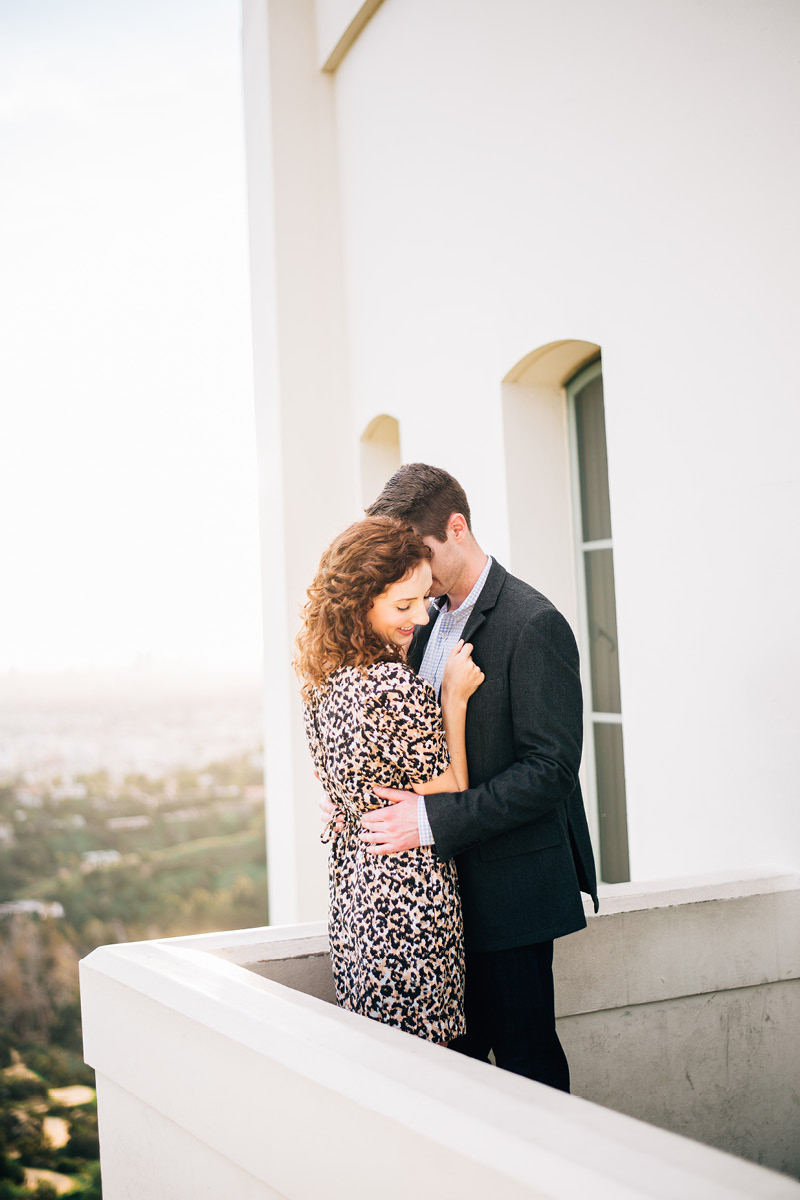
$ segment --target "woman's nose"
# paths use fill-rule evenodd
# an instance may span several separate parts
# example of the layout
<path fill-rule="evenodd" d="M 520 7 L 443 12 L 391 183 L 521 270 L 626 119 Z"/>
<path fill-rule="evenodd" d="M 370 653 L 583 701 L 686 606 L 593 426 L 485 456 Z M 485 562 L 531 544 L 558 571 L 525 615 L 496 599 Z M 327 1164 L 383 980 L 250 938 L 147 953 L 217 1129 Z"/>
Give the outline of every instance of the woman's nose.
<path fill-rule="evenodd" d="M 427 608 L 424 602 L 419 602 L 416 609 L 413 620 L 415 625 L 419 625 L 423 626 L 428 624 L 430 619 L 428 615 Z"/>

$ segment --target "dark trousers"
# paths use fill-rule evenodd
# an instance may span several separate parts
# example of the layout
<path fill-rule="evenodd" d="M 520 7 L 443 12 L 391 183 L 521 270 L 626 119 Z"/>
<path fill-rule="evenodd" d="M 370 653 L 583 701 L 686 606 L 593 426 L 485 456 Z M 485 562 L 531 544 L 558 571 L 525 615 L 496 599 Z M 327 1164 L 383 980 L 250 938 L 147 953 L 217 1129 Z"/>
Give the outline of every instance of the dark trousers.
<path fill-rule="evenodd" d="M 566 1057 L 556 1032 L 552 967 L 553 942 L 549 941 L 507 950 L 484 952 L 466 952 L 466 1033 L 452 1042 L 452 1048 L 475 1059 L 487 1061 L 491 1050 L 499 1067 L 567 1092 L 570 1088 L 569 1070 Z"/>

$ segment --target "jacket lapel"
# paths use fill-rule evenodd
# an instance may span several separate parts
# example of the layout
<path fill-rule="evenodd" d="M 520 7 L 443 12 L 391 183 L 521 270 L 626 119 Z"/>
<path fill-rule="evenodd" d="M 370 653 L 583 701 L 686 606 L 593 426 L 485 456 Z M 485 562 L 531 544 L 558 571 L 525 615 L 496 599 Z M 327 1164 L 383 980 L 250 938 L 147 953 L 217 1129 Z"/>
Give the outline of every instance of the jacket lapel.
<path fill-rule="evenodd" d="M 506 570 L 495 560 L 493 560 L 488 576 L 465 627 L 462 636 L 465 642 L 471 641 L 475 633 L 484 622 L 489 611 L 495 606 L 507 574 Z"/>

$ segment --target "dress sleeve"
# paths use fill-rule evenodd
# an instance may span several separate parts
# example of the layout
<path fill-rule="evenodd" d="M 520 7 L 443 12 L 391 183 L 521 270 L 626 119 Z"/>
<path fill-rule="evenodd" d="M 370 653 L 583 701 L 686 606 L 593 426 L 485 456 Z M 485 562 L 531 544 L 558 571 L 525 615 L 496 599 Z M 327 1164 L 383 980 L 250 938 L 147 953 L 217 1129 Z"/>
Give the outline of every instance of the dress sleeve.
<path fill-rule="evenodd" d="M 431 685 L 401 663 L 380 663 L 371 668 L 363 708 L 362 735 L 381 759 L 390 762 L 403 771 L 412 783 L 424 783 L 445 771 L 449 762 L 441 711 Z"/>
<path fill-rule="evenodd" d="M 315 722 L 313 712 L 309 703 L 304 701 L 302 707 L 305 731 L 308 745 L 315 768 L 319 769 L 319 746 Z"/>

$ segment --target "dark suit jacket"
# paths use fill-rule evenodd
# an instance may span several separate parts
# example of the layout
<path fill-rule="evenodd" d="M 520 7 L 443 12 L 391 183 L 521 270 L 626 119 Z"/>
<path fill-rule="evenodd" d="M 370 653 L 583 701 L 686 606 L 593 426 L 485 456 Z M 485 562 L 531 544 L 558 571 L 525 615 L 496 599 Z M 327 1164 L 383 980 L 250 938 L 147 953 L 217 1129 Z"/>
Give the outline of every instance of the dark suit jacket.
<path fill-rule="evenodd" d="M 467 949 L 478 951 L 505 949 L 549 940 L 586 926 L 580 890 L 590 893 L 597 908 L 595 867 L 578 777 L 582 746 L 583 709 L 577 646 L 568 622 L 544 596 L 494 562 L 462 636 L 474 645 L 473 657 L 486 676 L 467 706 L 466 740 L 470 787 L 467 792 L 427 795 L 426 806 L 439 858 L 457 860 Z M 429 625 L 419 628 L 409 654 L 409 663 L 418 671 L 437 613 L 433 606 Z"/>

